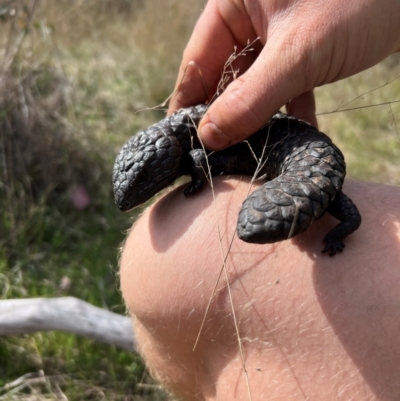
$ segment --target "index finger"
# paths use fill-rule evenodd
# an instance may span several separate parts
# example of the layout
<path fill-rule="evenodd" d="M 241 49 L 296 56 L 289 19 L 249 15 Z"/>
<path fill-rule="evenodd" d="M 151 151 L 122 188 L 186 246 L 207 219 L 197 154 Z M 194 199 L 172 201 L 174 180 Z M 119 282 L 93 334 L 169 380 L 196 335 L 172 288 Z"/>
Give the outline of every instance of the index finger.
<path fill-rule="evenodd" d="M 210 0 L 197 23 L 183 55 L 175 88 L 169 107 L 168 115 L 181 108 L 186 107 L 205 102 L 211 98 L 214 93 L 224 68 L 225 63 L 233 52 L 236 46 L 242 47 L 246 46 L 248 39 L 256 37 L 251 24 L 243 24 L 243 17 L 238 10 L 233 7 L 232 11 L 238 15 L 232 15 L 233 19 L 240 21 L 243 27 L 242 33 L 244 43 L 234 36 L 230 28 L 225 21 L 215 1 Z M 254 60 L 254 56 L 250 56 L 239 59 L 236 67 L 242 72 L 248 68 Z"/>

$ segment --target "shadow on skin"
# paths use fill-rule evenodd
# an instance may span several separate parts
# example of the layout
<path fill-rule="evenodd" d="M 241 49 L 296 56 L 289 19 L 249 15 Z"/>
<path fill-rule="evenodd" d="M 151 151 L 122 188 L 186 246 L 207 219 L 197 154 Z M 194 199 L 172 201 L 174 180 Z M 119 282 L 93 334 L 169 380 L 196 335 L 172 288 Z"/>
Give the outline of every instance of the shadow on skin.
<path fill-rule="evenodd" d="M 212 192 L 208 184 L 209 183 L 205 183 L 201 191 L 201 203 L 193 202 L 192 199 L 198 197 L 198 193 L 185 198 L 184 191 L 188 184 L 184 184 L 174 189 L 161 198 L 154 206 L 150 212 L 149 227 L 157 227 L 157 232 L 150 230 L 152 244 L 155 250 L 159 252 L 165 252 L 180 238 L 189 230 L 194 221 L 201 216 L 205 209 L 212 205 L 213 199 Z M 226 192 L 234 190 L 234 186 L 231 182 L 227 182 L 228 177 L 223 177 L 219 182 L 218 192 Z M 182 219 L 182 211 L 175 206 L 181 202 L 185 202 L 185 219 Z M 160 231 L 164 233 L 168 233 L 168 235 L 159 235 Z"/>
<path fill-rule="evenodd" d="M 387 345 L 397 344 L 400 331 L 400 274 L 399 263 L 400 259 L 399 234 L 400 209 L 395 200 L 399 198 L 399 188 L 375 184 L 373 188 L 369 183 L 351 183 L 356 185 L 362 195 L 354 194 L 354 201 L 361 206 L 360 211 L 363 217 L 363 222 L 358 232 L 354 233 L 346 242 L 346 247 L 342 258 L 338 259 L 340 263 L 325 263 L 323 267 L 315 265 L 313 269 L 313 279 L 316 293 L 322 309 L 339 339 L 372 390 L 380 400 L 400 400 L 400 385 L 398 368 L 400 361 L 400 348 L 396 346 L 392 347 Z M 373 202 L 377 199 L 377 193 L 386 198 L 384 214 L 374 212 L 376 208 Z M 359 248 L 360 241 L 367 244 L 367 247 Z M 382 243 L 391 245 L 389 250 L 381 245 Z M 348 257 L 352 262 L 348 263 Z"/>
<path fill-rule="evenodd" d="M 342 254 L 338 254 L 331 258 L 317 251 L 313 251 L 325 234 L 337 224 L 337 220 L 327 213 L 306 232 L 292 239 L 293 243 L 303 252 L 307 252 L 313 263 L 312 277 L 318 301 L 333 330 L 375 395 L 381 400 L 388 400 L 400 399 L 400 383 L 398 379 L 398 365 L 400 361 L 400 347 L 387 347 L 397 342 L 400 329 L 400 271 L 399 267 L 400 255 L 400 247 L 392 247 L 389 258 L 393 263 L 387 263 L 387 251 L 376 243 L 378 238 L 387 238 L 384 242 L 390 244 L 399 244 L 399 232 L 400 209 L 394 200 L 399 198 L 399 188 L 384 185 L 356 182 L 347 180 L 347 186 L 351 185 L 360 191 L 351 196 L 360 209 L 363 221 L 359 229 L 344 240 L 346 246 Z M 377 209 L 374 200 L 380 192 L 388 199 L 391 207 L 385 207 L 385 215 L 373 213 Z M 360 243 L 369 245 L 361 248 Z M 392 394 L 397 394 L 395 399 Z"/>

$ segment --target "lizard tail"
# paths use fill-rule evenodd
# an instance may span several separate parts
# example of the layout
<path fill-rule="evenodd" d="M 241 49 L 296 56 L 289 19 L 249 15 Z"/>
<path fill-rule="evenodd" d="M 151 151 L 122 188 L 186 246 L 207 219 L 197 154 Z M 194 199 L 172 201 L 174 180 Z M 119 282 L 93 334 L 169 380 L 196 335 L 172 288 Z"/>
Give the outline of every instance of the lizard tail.
<path fill-rule="evenodd" d="M 263 244 L 285 240 L 306 230 L 311 224 L 322 216 L 331 201 L 335 198 L 337 191 L 331 180 L 322 174 L 314 175 L 313 177 L 301 176 L 289 173 L 277 177 L 258 188 L 244 201 L 238 217 L 237 230 L 239 238 L 246 242 Z"/>

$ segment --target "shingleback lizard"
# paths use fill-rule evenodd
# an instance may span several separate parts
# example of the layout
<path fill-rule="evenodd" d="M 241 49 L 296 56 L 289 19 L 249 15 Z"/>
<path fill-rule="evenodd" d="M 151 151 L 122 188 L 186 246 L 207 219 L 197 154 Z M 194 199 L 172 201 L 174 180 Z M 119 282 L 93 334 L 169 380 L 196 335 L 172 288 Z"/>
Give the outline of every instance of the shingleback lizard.
<path fill-rule="evenodd" d="M 127 211 L 143 203 L 171 184 L 181 175 L 191 175 L 192 181 L 184 191 L 186 196 L 192 195 L 200 189 L 205 181 L 208 170 L 206 156 L 213 176 L 224 174 L 244 174 L 264 178 L 268 181 L 258 188 L 245 200 L 239 213 L 237 231 L 238 237 L 247 242 L 264 244 L 284 240 L 304 231 L 327 211 L 341 222 L 324 236 L 325 247 L 322 251 L 332 256 L 344 248 L 343 239 L 357 229 L 362 221 L 356 205 L 341 191 L 346 169 L 343 153 L 332 143 L 330 138 L 305 122 L 281 113 L 275 114 L 266 126 L 244 141 L 221 151 L 205 153 L 197 136 L 196 127 L 206 110 L 207 105 L 199 105 L 181 110 L 133 136 L 122 148 L 115 162 L 112 179 L 116 205 L 120 210 Z"/>

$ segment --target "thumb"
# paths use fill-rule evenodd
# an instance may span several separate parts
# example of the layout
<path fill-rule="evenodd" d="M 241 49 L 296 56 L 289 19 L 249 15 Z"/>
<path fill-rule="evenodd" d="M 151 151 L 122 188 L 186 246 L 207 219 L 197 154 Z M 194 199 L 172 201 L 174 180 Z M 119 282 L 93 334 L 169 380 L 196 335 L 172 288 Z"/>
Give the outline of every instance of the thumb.
<path fill-rule="evenodd" d="M 295 46 L 289 46 L 285 53 L 279 46 L 273 47 L 266 45 L 261 53 L 252 66 L 241 76 L 232 82 L 222 94 L 211 105 L 199 125 L 199 134 L 206 148 L 213 150 L 219 150 L 243 140 L 264 126 L 274 113 L 291 100 L 308 91 L 313 87 L 311 77 L 306 77 L 307 62 L 304 62 L 304 58 L 288 53 Z M 286 60 L 294 60 L 290 63 Z"/>

